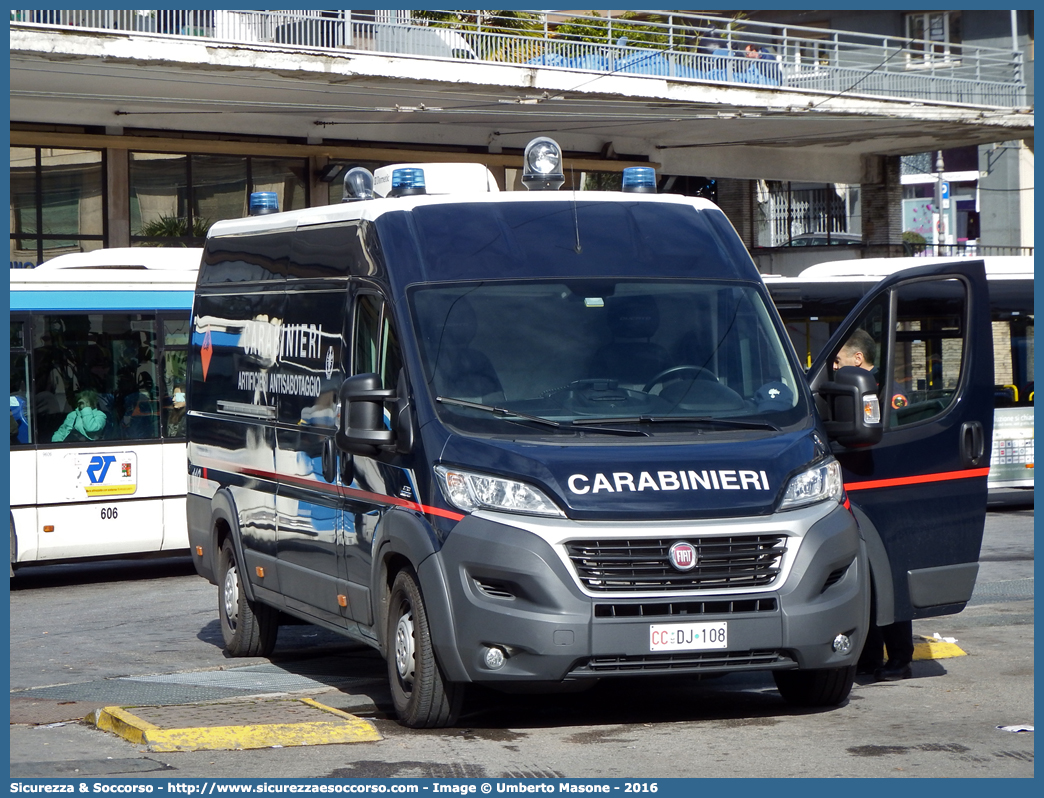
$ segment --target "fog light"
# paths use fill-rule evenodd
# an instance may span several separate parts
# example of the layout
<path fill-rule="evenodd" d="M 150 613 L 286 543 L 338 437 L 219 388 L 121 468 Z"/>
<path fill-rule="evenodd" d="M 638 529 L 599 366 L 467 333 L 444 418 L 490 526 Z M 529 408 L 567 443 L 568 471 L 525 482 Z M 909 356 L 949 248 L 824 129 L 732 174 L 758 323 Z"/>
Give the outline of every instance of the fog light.
<path fill-rule="evenodd" d="M 833 639 L 832 647 L 834 652 L 840 654 L 845 655 L 851 652 L 852 648 L 852 642 L 848 635 L 844 634 L 839 634 Z"/>
<path fill-rule="evenodd" d="M 503 649 L 494 646 L 486 649 L 484 656 L 485 665 L 492 670 L 500 669 L 504 664 L 506 660 L 506 656 Z"/>

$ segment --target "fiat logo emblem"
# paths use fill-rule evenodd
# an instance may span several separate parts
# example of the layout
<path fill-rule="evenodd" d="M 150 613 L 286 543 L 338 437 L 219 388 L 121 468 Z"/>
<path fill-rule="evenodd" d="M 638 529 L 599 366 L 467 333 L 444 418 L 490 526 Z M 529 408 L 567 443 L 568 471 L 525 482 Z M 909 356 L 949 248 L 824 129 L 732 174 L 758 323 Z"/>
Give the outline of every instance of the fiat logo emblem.
<path fill-rule="evenodd" d="M 674 544 L 670 547 L 668 555 L 670 562 L 674 568 L 680 571 L 689 571 L 696 567 L 697 563 L 697 553 L 695 548 L 692 544 L 682 541 Z"/>

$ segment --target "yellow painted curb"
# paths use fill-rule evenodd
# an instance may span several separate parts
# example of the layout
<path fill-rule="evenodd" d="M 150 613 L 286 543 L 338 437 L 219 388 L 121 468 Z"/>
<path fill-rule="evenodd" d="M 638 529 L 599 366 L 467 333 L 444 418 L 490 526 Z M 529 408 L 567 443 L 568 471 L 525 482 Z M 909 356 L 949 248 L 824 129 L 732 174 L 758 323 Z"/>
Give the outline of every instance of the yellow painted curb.
<path fill-rule="evenodd" d="M 135 744 L 143 744 L 152 752 L 255 749 L 279 746 L 287 747 L 379 741 L 383 738 L 370 722 L 310 699 L 299 699 L 305 704 L 333 716 L 332 720 L 274 724 L 177 728 L 164 728 L 141 718 L 121 707 L 108 707 L 97 710 L 87 717 L 87 721 L 104 731 L 110 731 Z"/>
<path fill-rule="evenodd" d="M 159 727 L 133 715 L 120 707 L 106 707 L 94 711 L 85 719 L 101 730 L 111 732 L 133 743 L 139 744 L 143 742 L 146 732 L 159 729 Z"/>
<path fill-rule="evenodd" d="M 288 747 L 377 741 L 381 739 L 375 728 L 361 718 L 354 721 L 310 722 L 301 723 L 158 730 L 147 731 L 144 735 L 144 740 L 150 752 L 257 749 L 277 746 Z"/>
<path fill-rule="evenodd" d="M 960 647 L 955 644 L 932 638 L 922 637 L 915 641 L 913 660 L 933 660 L 964 656 L 968 655 Z"/>

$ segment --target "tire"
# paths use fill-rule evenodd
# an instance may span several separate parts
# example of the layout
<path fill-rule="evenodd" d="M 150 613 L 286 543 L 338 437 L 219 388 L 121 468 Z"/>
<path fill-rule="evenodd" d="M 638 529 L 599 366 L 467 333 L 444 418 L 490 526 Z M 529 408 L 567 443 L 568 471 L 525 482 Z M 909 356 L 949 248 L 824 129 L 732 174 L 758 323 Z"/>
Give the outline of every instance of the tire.
<path fill-rule="evenodd" d="M 250 601 L 246 598 L 241 581 L 240 568 L 234 548 L 230 539 L 226 539 L 221 547 L 219 569 L 218 600 L 221 631 L 226 651 L 233 657 L 267 657 L 274 650 L 278 629 L 278 610 Z"/>
<path fill-rule="evenodd" d="M 777 688 L 784 700 L 793 705 L 807 707 L 822 707 L 839 705 L 848 697 L 852 687 L 856 671 L 856 665 L 833 669 L 776 671 L 773 673 Z"/>
<path fill-rule="evenodd" d="M 416 578 L 411 570 L 402 570 L 396 575 L 391 589 L 387 632 L 387 664 L 392 698 L 400 724 L 412 728 L 439 728 L 454 724 L 459 715 L 464 693 L 464 685 L 447 682 L 441 672 L 435 657 L 424 604 Z"/>

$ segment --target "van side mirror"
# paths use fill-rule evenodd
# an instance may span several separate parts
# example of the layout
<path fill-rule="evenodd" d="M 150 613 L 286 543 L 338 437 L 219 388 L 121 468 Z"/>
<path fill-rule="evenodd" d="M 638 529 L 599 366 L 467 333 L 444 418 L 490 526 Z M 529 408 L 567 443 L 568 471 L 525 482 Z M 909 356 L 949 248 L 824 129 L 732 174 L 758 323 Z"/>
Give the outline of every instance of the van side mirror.
<path fill-rule="evenodd" d="M 855 366 L 845 366 L 836 371 L 832 382 L 824 382 L 817 390 L 825 405 L 824 427 L 829 437 L 844 446 L 851 448 L 862 448 L 878 443 L 884 433 L 876 380 L 871 372 Z"/>
<path fill-rule="evenodd" d="M 344 380 L 339 390 L 341 408 L 336 442 L 339 448 L 352 454 L 375 456 L 381 447 L 392 445 L 395 439 L 394 432 L 386 428 L 384 422 L 384 403 L 395 398 L 394 391 L 382 389 L 380 375 L 374 373 L 365 373 L 352 376 Z"/>
<path fill-rule="evenodd" d="M 341 408 L 336 443 L 343 451 L 364 456 L 376 456 L 381 450 L 407 453 L 412 449 L 414 436 L 412 418 L 404 369 L 399 375 L 396 390 L 384 389 L 379 375 L 375 373 L 358 374 L 344 380 L 339 390 Z M 392 430 L 386 427 L 384 419 L 386 405 L 389 405 Z"/>

